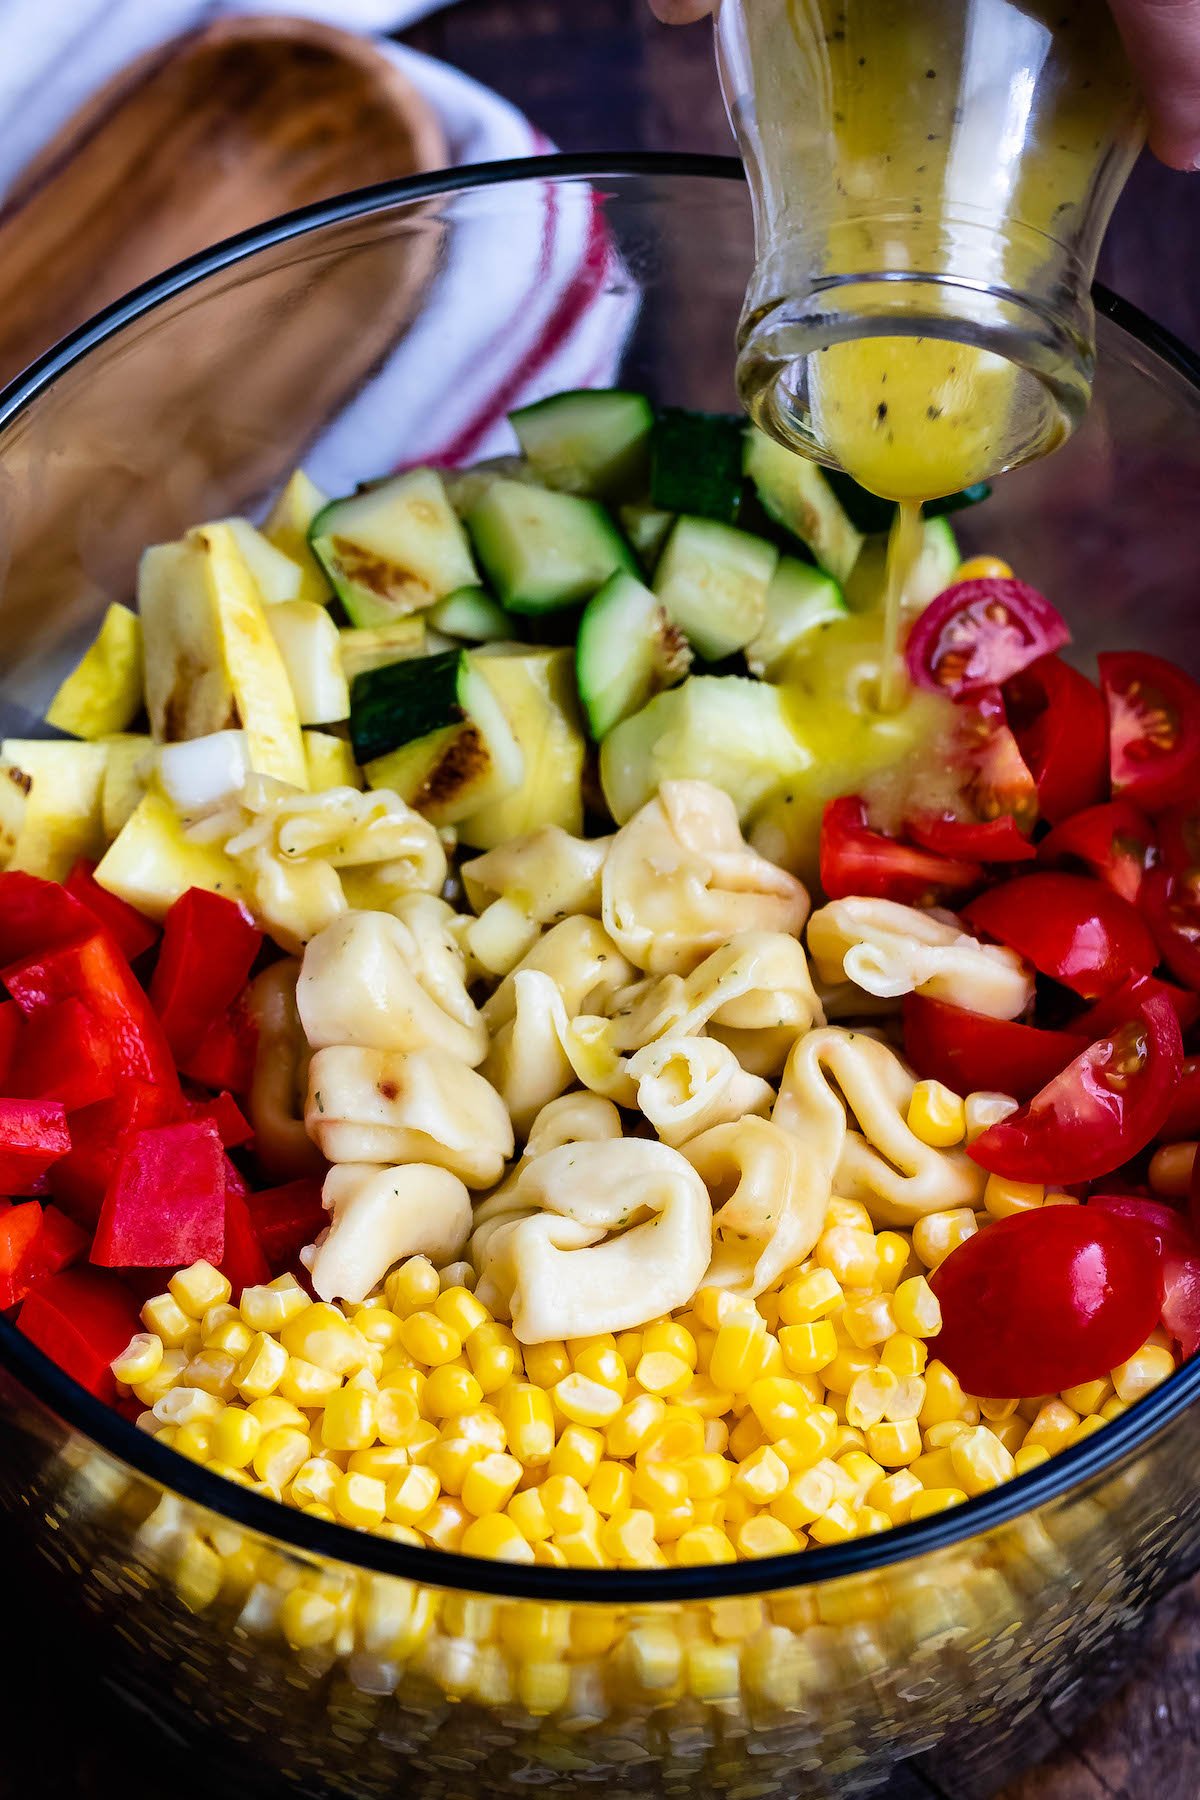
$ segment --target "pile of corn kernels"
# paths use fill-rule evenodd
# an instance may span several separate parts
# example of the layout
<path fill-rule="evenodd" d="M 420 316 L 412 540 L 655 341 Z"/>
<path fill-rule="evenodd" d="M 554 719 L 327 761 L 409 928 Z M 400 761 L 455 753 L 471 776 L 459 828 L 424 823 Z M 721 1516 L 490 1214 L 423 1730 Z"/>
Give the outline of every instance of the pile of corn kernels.
<path fill-rule="evenodd" d="M 910 1231 L 876 1230 L 864 1205 L 834 1198 L 812 1256 L 753 1304 L 715 1288 L 701 1288 L 688 1309 L 620 1334 L 525 1346 L 475 1298 L 466 1264 L 440 1274 L 423 1256 L 399 1265 L 378 1295 L 348 1310 L 313 1300 L 290 1275 L 245 1291 L 235 1306 L 225 1277 L 203 1261 L 179 1273 L 142 1309 L 144 1326 L 113 1371 L 146 1409 L 138 1424 L 189 1458 L 306 1514 L 415 1545 L 553 1567 L 656 1568 L 770 1556 L 849 1540 L 942 1511 L 1030 1469 L 1104 1425 L 1176 1368 L 1172 1345 L 1160 1332 L 1110 1375 L 1050 1397 L 975 1400 L 929 1351 L 941 1318 L 926 1274 L 988 1220 L 1071 1197 L 990 1177 L 982 1210 L 927 1215 Z M 919 1083 L 909 1121 L 929 1143 L 961 1140 L 961 1102 L 933 1083 Z"/>

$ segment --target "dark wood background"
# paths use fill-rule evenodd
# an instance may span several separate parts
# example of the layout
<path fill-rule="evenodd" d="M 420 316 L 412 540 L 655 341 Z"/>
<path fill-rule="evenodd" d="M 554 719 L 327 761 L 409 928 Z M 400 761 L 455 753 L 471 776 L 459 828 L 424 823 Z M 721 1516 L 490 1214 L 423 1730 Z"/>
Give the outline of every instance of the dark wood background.
<path fill-rule="evenodd" d="M 716 87 L 707 27 L 670 31 L 653 22 L 644 0 L 465 0 L 406 34 L 403 40 L 459 66 L 515 101 L 563 149 L 727 151 L 731 146 Z M 6 1639 L 17 1655 L 0 1686 L 0 1800 L 159 1800 L 210 1800 L 212 1777 L 174 1762 L 126 1718 L 113 1718 L 68 1662 L 61 1627 L 39 1626 L 36 1595 L 21 1593 L 21 1571 L 7 1568 L 0 1544 L 0 1582 Z M 1200 1578 L 1163 1602 L 1143 1668 L 1074 1739 L 996 1800 L 1197 1800 L 1200 1795 Z M 1200 178 L 1175 175 L 1146 160 L 1137 170 L 1119 206 L 1100 267 L 1104 279 L 1193 346 L 1200 346 L 1200 260 L 1195 247 L 1200 215 Z M 952 1789 L 914 1776 L 899 1785 L 893 1800 L 957 1800 Z"/>

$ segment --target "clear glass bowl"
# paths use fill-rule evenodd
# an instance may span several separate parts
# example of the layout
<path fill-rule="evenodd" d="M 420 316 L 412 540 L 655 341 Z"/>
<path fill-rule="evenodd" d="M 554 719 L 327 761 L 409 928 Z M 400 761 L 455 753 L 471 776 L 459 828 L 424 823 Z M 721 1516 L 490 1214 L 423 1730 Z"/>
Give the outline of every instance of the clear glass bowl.
<path fill-rule="evenodd" d="M 237 1790 L 374 1798 L 401 1790 L 450 1797 L 538 1788 L 545 1794 L 835 1796 L 875 1793 L 904 1759 L 951 1772 L 955 1794 L 984 1796 L 1098 1700 L 1103 1680 L 1129 1662 L 1156 1596 L 1197 1562 L 1200 1358 L 1110 1427 L 1005 1488 L 916 1526 L 778 1561 L 643 1574 L 521 1568 L 408 1549 L 287 1512 L 178 1458 L 80 1390 L 0 1321 L 0 1497 L 7 1539 L 44 1609 L 59 1609 L 97 1681 L 136 1704 Z M 138 548 L 206 517 L 253 508 L 351 403 L 394 342 L 418 346 L 421 377 L 453 371 L 474 331 L 484 343 L 532 220 L 588 214 L 592 235 L 575 324 L 601 293 L 626 334 L 619 379 L 670 402 L 713 409 L 733 404 L 733 334 L 753 251 L 749 202 L 736 164 L 711 159 L 567 159 L 462 172 L 367 191 L 299 213 L 217 248 L 134 294 L 56 348 L 0 398 L 0 513 L 4 527 L 0 730 L 29 731 L 107 598 L 128 596 Z M 1096 401 L 1084 429 L 1052 462 L 1013 474 L 960 527 L 970 548 L 993 547 L 1057 600 L 1073 623 L 1081 659 L 1110 644 L 1155 647 L 1200 670 L 1195 494 L 1200 490 L 1200 368 L 1176 343 L 1103 292 Z M 396 446 L 428 442 L 431 407 L 414 379 L 410 419 L 393 383 L 387 425 Z M 561 386 L 561 330 L 543 360 L 523 353 L 509 401 Z M 353 430 L 337 442 L 345 482 L 379 473 Z"/>

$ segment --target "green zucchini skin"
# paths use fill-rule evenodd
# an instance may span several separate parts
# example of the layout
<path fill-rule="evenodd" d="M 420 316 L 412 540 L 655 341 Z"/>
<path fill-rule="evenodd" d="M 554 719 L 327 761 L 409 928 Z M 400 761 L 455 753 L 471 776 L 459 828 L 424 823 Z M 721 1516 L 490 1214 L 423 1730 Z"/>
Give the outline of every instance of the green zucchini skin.
<path fill-rule="evenodd" d="M 358 673 L 351 684 L 350 737 L 357 763 L 364 765 L 395 749 L 445 727 L 461 723 L 467 714 L 459 693 L 468 667 L 464 650 L 455 650 L 428 657 L 413 658 Z"/>
<path fill-rule="evenodd" d="M 626 390 L 568 390 L 508 414 L 525 457 L 548 488 L 607 501 L 630 497 L 644 491 L 648 474 L 650 438 L 655 415 L 646 395 Z"/>
<path fill-rule="evenodd" d="M 674 408 L 661 408 L 656 415 L 650 445 L 650 494 L 654 508 L 733 524 L 737 518 L 743 490 L 743 418 Z"/>
<path fill-rule="evenodd" d="M 476 501 L 466 519 L 475 552 L 503 608 L 513 613 L 542 614 L 588 600 L 618 568 L 637 573 L 635 555 L 604 506 L 591 499 L 499 479 Z"/>

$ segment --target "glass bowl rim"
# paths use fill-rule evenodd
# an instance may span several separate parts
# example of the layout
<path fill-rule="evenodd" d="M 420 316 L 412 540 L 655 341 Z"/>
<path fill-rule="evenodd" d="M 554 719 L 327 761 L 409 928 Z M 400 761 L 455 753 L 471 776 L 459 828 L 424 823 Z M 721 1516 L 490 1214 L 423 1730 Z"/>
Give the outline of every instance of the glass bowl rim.
<path fill-rule="evenodd" d="M 72 1431 L 79 1431 L 101 1450 L 162 1488 L 277 1545 L 282 1550 L 431 1586 L 510 1598 L 566 1603 L 672 1604 L 801 1588 L 869 1573 L 947 1548 L 1000 1527 L 1098 1477 L 1172 1424 L 1200 1394 L 1200 1355 L 1115 1421 L 1025 1475 L 940 1514 L 842 1545 L 809 1548 L 785 1556 L 656 1571 L 561 1569 L 493 1561 L 400 1544 L 310 1517 L 234 1484 L 162 1445 L 77 1383 L 6 1320 L 0 1317 L 0 1366 Z M 366 218 L 407 203 L 534 180 L 581 181 L 659 177 L 744 182 L 743 164 L 731 156 L 649 153 L 556 155 L 476 164 L 373 185 L 295 210 L 209 247 L 148 281 L 80 325 L 0 391 L 0 433 L 9 428 L 56 379 L 121 330 L 210 275 L 248 259 L 255 253 L 328 226 Z M 1092 288 L 1096 310 L 1200 390 L 1200 357 L 1137 308 L 1098 283 Z"/>

